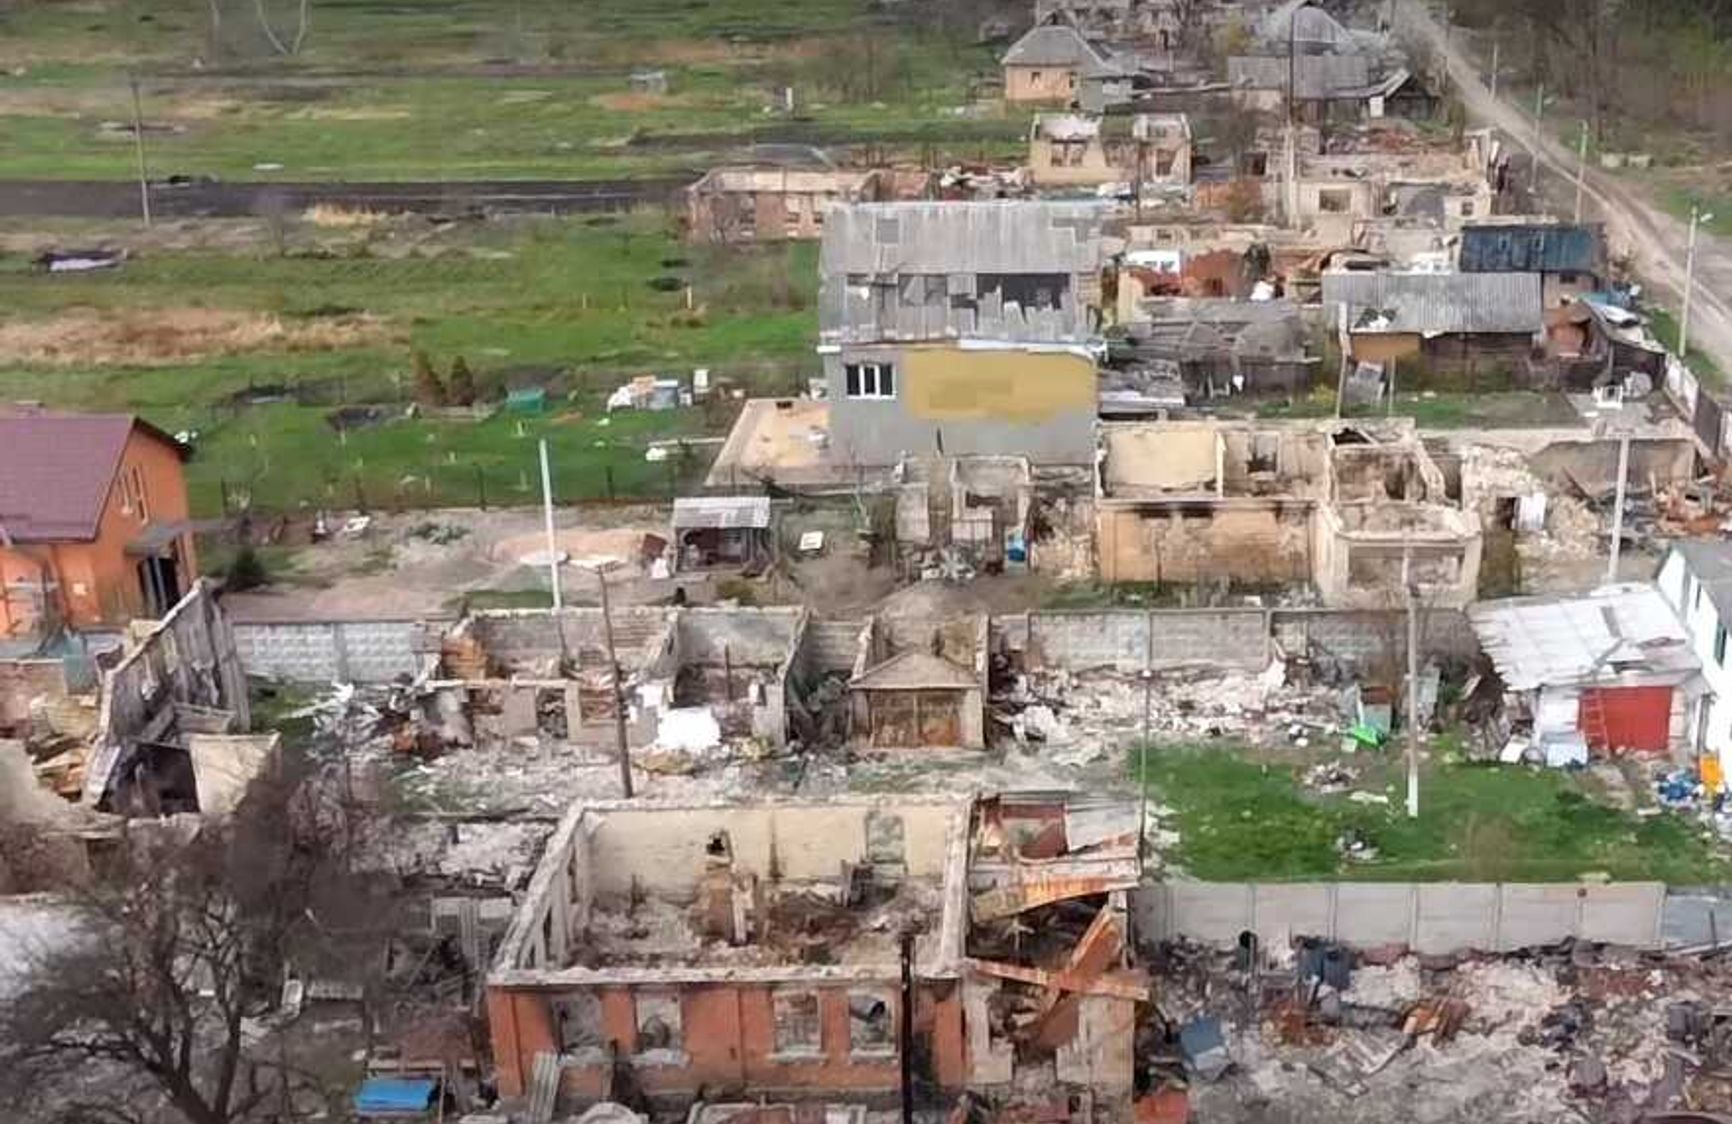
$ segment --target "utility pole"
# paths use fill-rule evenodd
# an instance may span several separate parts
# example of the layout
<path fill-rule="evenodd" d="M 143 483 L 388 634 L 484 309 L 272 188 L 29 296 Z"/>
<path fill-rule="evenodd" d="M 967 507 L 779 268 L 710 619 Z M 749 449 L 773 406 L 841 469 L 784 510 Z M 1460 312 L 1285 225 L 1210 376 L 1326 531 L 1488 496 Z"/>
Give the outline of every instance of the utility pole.
<path fill-rule="evenodd" d="M 634 795 L 626 727 L 625 709 L 619 664 L 616 652 L 605 565 L 597 565 L 595 570 L 600 586 L 600 596 L 604 628 L 604 638 L 610 670 L 610 677 L 615 715 L 616 745 L 618 756 L 622 794 L 629 799 Z"/>
<path fill-rule="evenodd" d="M 1689 323 L 1693 290 L 1693 280 L 1698 228 L 1701 223 L 1713 221 L 1713 213 L 1702 213 L 1698 205 L 1692 203 L 1687 243 L 1686 272 L 1679 325 L 1678 359 L 1687 364 Z"/>
<path fill-rule="evenodd" d="M 1490 96 L 1493 101 L 1497 100 L 1499 79 L 1499 69 L 1500 37 L 1494 36 L 1489 83 Z"/>
<path fill-rule="evenodd" d="M 1609 584 L 1617 582 L 1624 516 L 1630 445 L 1630 437 L 1626 432 L 1620 438 L 1613 518 L 1605 582 Z"/>
<path fill-rule="evenodd" d="M 1290 17 L 1289 26 L 1289 80 L 1287 88 L 1287 125 L 1290 134 L 1295 122 L 1296 76 L 1296 28 L 1298 13 L 1306 4 L 1296 5 Z"/>
<path fill-rule="evenodd" d="M 1417 818 L 1419 813 L 1419 775 L 1418 754 L 1419 728 L 1418 705 L 1418 629 L 1416 588 L 1411 576 L 1411 547 L 1404 544 L 1402 579 L 1405 594 L 1407 615 L 1407 780 L 1406 811 L 1409 819 Z"/>
<path fill-rule="evenodd" d="M 1575 188 L 1574 211 L 1574 222 L 1580 223 L 1582 219 L 1586 160 L 1589 137 L 1589 124 L 1584 118 L 1581 122 L 1578 150 L 1578 164 Z"/>
<path fill-rule="evenodd" d="M 133 112 L 133 129 L 142 221 L 145 228 L 151 228 L 152 221 L 147 168 L 144 144 L 140 86 L 136 75 L 129 74 L 129 81 Z"/>
<path fill-rule="evenodd" d="M 1544 85 L 1543 80 L 1538 86 L 1536 91 L 1534 117 L 1534 142 L 1531 155 L 1532 159 L 1530 193 L 1537 193 L 1539 179 L 1540 157 L 1544 103 Z"/>
<path fill-rule="evenodd" d="M 556 543 L 551 495 L 551 481 L 547 440 L 543 437 L 539 442 L 539 454 L 544 514 L 545 546 L 548 556 L 552 604 L 553 609 L 557 612 L 563 608 L 560 572 L 560 558 Z"/>
<path fill-rule="evenodd" d="M 1148 805 L 1147 755 L 1151 734 L 1151 721 L 1153 670 L 1146 665 L 1141 674 L 1143 682 L 1143 711 L 1142 734 L 1138 754 L 1139 812 L 1138 839 L 1139 843 L 1138 858 L 1141 864 L 1146 852 L 1147 819 Z"/>

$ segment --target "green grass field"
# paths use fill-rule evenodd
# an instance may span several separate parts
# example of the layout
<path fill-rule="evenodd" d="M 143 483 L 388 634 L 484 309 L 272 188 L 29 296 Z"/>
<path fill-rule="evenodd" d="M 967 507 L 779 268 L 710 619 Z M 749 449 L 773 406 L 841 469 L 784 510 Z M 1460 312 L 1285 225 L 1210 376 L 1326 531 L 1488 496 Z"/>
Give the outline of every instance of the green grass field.
<path fill-rule="evenodd" d="M 79 4 L 25 1 L 0 12 L 0 129 L 6 137 L 5 175 L 29 178 L 126 178 L 136 174 L 130 131 L 102 125 L 131 120 L 129 73 L 139 71 L 152 174 L 187 173 L 253 179 L 613 178 L 684 173 L 716 161 L 759 131 L 821 143 L 875 143 L 912 154 L 955 157 L 1017 144 L 1026 122 L 991 113 L 983 120 L 958 118 L 979 82 L 996 72 L 996 51 L 934 15 L 888 20 L 862 0 L 818 0 L 808 3 L 587 0 L 416 0 L 406 3 L 312 1 L 312 22 L 300 54 L 280 57 L 263 37 L 251 4 L 223 0 L 222 49 L 212 60 L 205 4 L 88 0 Z M 647 67 L 667 74 L 666 94 L 633 91 L 628 75 Z M 797 94 L 794 116 L 782 112 L 777 91 L 788 85 Z M 294 7 L 277 0 L 276 29 L 292 20 Z"/>
<path fill-rule="evenodd" d="M 170 431 L 198 430 L 200 448 L 189 472 L 197 512 L 217 513 L 224 484 L 268 510 L 356 502 L 355 481 L 368 504 L 466 504 L 524 502 L 523 473 L 534 476 L 534 437 L 545 434 L 553 444 L 562 498 L 591 498 L 613 495 L 665 497 L 678 475 L 700 472 L 708 456 L 651 464 L 642 457 L 651 440 L 721 433 L 730 419 L 726 408 L 617 415 L 602 423 L 605 393 L 636 374 L 684 375 L 703 365 L 757 393 L 787 392 L 815 369 L 815 247 L 805 244 L 730 251 L 680 245 L 660 215 L 640 214 L 617 220 L 523 220 L 469 224 L 413 239 L 362 230 L 335 234 L 295 227 L 283 256 L 264 244 L 239 252 L 142 252 L 114 273 L 50 276 L 30 271 L 23 254 L 0 258 L 0 400 L 30 399 L 65 408 L 138 411 Z M 548 417 L 499 417 L 481 424 L 405 418 L 339 433 L 326 417 L 338 407 L 382 403 L 398 414 L 412 401 L 411 350 L 424 350 L 442 373 L 461 354 L 484 389 L 545 386 L 552 409 Z M 179 327 L 209 314 L 281 331 L 183 356 L 147 359 L 154 346 L 185 346 Z M 68 354 L 47 357 L 16 335 L 44 331 Z M 351 339 L 340 325 L 365 324 Z"/>
<path fill-rule="evenodd" d="M 1191 876 L 1211 880 L 1282 880 L 1330 879 L 1449 881 L 1571 881 L 1587 874 L 1685 884 L 1716 884 L 1732 873 L 1723 849 L 1691 820 L 1670 813 L 1642 816 L 1616 809 L 1597 799 L 1590 780 L 1550 770 L 1445 762 L 1428 764 L 1421 778 L 1421 816 L 1410 821 L 1404 813 L 1404 775 L 1395 751 L 1344 759 L 1365 772 L 1356 788 L 1386 795 L 1389 805 L 1355 803 L 1342 794 L 1324 796 L 1306 791 L 1297 781 L 1302 769 L 1288 760 L 1264 760 L 1230 749 L 1161 747 L 1150 750 L 1146 778 L 1154 796 L 1175 809 L 1180 842 L 1173 857 Z M 1350 831 L 1378 850 L 1375 862 L 1348 861 L 1340 855 L 1335 841 Z"/>

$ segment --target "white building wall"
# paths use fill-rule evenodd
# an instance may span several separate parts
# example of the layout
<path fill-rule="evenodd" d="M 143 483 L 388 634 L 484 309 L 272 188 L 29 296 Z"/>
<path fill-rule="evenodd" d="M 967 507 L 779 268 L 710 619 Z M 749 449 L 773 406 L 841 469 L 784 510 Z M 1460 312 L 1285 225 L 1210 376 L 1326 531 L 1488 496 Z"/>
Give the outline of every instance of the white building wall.
<path fill-rule="evenodd" d="M 1686 720 L 1687 742 L 1698 752 L 1718 756 L 1724 774 L 1732 778 L 1732 639 L 1724 647 L 1724 659 L 1716 660 L 1717 637 L 1723 625 L 1711 597 L 1707 596 L 1679 553 L 1670 552 L 1665 560 L 1656 581 L 1660 592 L 1683 624 L 1693 652 L 1700 661 L 1707 690 L 1694 704 Z"/>

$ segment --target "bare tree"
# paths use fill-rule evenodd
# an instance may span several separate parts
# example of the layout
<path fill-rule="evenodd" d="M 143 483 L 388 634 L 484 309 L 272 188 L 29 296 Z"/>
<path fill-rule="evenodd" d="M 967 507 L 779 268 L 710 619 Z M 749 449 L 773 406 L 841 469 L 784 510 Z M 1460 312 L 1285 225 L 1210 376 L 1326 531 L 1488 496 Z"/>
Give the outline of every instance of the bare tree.
<path fill-rule="evenodd" d="M 55 947 L 30 951 L 28 978 L 21 992 L 0 1010 L 0 1101 L 41 1103 L 39 1091 L 92 1063 L 153 1089 L 188 1124 L 232 1124 L 299 1103 L 330 1104 L 316 1075 L 296 1069 L 281 1039 L 269 1046 L 264 1039 L 287 1028 L 272 1012 L 291 964 L 366 963 L 387 937 L 390 914 L 364 880 L 350 874 L 340 828 L 348 810 L 291 771 L 261 781 L 226 823 L 202 822 L 190 833 L 161 829 L 130 833 L 111 871 L 68 892 L 69 935 Z M 75 1097 L 55 1106 L 48 1116 L 64 1121 L 141 1119 L 125 1107 L 137 1099 L 108 1096 L 95 1103 Z"/>
<path fill-rule="evenodd" d="M 310 0 L 299 0 L 297 8 L 298 19 L 294 34 L 286 44 L 272 26 L 266 7 L 266 0 L 255 0 L 255 11 L 259 25 L 274 50 L 279 54 L 287 56 L 294 56 L 300 53 L 310 26 Z"/>

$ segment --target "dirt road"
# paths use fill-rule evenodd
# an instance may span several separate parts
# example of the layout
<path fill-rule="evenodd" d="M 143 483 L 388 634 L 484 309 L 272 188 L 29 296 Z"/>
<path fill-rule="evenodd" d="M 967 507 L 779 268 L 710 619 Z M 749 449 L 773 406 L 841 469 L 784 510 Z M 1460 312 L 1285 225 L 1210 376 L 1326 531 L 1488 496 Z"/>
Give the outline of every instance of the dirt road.
<path fill-rule="evenodd" d="M 1666 213 L 1633 186 L 1591 165 L 1587 170 L 1584 188 L 1584 218 L 1605 222 L 1613 254 L 1627 254 L 1637 274 L 1676 311 L 1680 307 L 1685 271 L 1687 224 Z M 1447 38 L 1444 27 L 1419 0 L 1397 0 L 1397 28 L 1415 33 L 1447 60 L 1449 72 L 1471 117 L 1502 130 L 1516 146 L 1532 151 L 1536 140 L 1531 113 L 1502 100 L 1494 100 L 1475 63 Z M 1695 291 L 1691 310 L 1690 343 L 1710 355 L 1723 370 L 1732 371 L 1732 270 L 1732 252 L 1723 241 L 1703 232 L 1698 237 Z M 1576 152 L 1549 135 L 1541 135 L 1538 155 L 1542 169 L 1572 200 L 1577 164 Z"/>
<path fill-rule="evenodd" d="M 475 210 L 512 213 L 569 214 L 630 210 L 634 206 L 667 202 L 696 175 L 681 177 L 612 181 L 456 181 L 436 183 L 254 182 L 202 182 L 183 185 L 153 184 L 151 191 L 152 211 L 159 217 L 232 217 L 279 212 L 296 213 L 318 203 L 390 212 L 453 213 Z M 0 180 L 0 216 L 50 215 L 92 217 L 119 217 L 134 215 L 140 207 L 137 184 L 124 181 L 66 181 Z"/>

